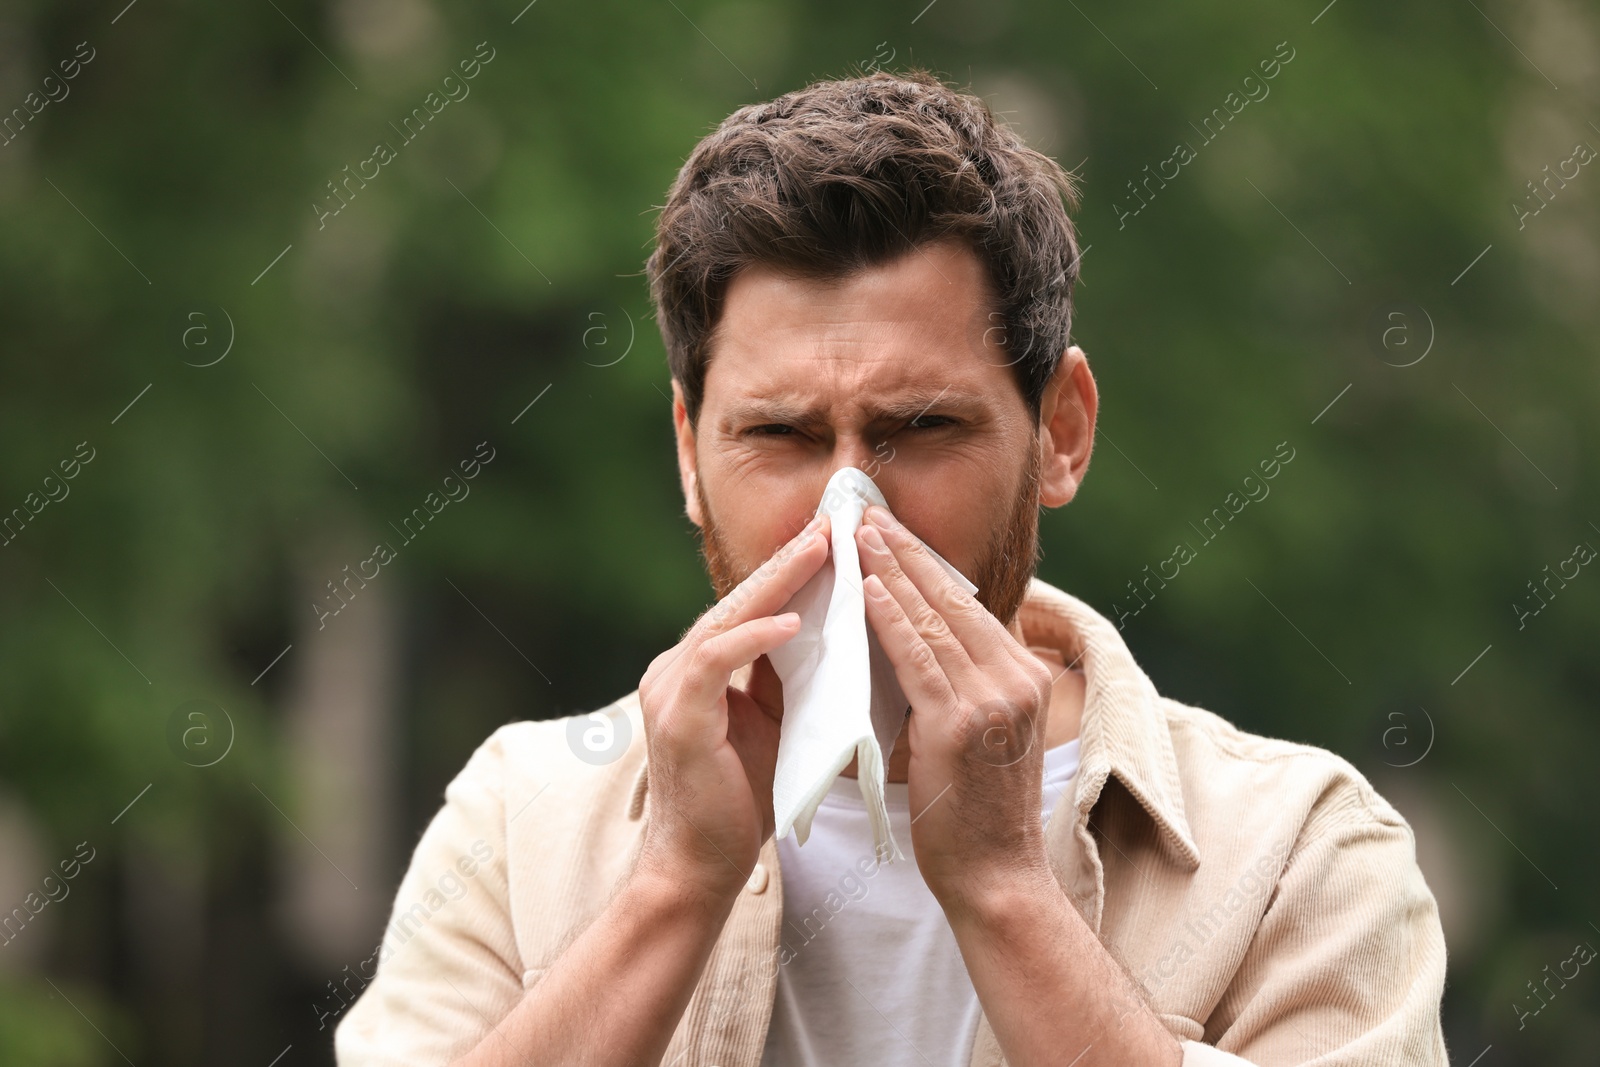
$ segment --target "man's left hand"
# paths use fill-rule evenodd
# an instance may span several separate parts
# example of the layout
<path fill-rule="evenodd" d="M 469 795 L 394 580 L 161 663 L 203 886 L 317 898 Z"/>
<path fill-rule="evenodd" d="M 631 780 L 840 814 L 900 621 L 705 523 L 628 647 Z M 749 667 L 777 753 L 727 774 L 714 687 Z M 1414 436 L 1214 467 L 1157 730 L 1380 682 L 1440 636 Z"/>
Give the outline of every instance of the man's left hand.
<path fill-rule="evenodd" d="M 855 535 L 861 554 L 867 615 L 911 704 L 909 789 L 914 853 L 923 879 L 945 910 L 980 911 L 1014 891 L 1051 882 L 1041 818 L 1044 729 L 1053 676 L 982 603 L 958 585 L 918 539 L 883 508 L 870 507 Z"/>

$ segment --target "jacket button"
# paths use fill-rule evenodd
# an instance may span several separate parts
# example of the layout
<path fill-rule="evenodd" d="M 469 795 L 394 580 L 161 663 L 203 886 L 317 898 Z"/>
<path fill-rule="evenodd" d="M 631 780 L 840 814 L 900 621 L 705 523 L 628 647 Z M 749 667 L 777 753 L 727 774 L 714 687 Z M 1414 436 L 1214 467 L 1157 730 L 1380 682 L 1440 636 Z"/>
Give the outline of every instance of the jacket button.
<path fill-rule="evenodd" d="M 768 885 L 768 872 L 763 864 L 757 863 L 747 881 L 746 889 L 753 894 L 761 894 Z"/>

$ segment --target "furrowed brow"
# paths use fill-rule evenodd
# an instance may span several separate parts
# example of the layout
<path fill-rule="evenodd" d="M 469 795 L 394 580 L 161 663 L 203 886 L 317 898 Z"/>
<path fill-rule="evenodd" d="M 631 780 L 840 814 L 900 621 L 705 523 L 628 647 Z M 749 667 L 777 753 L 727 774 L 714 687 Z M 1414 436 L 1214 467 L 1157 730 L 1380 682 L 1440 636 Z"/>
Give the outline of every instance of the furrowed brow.
<path fill-rule="evenodd" d="M 734 403 L 724 412 L 724 419 L 730 425 L 751 425 L 773 423 L 796 425 L 815 425 L 823 421 L 821 408 L 798 406 L 775 400 L 753 400 Z"/>
<path fill-rule="evenodd" d="M 869 400 L 861 404 L 870 422 L 892 422 L 912 420 L 937 408 L 942 412 L 973 413 L 979 406 L 978 398 L 954 391 L 948 386 L 938 390 L 919 389 L 906 392 L 888 400 Z M 815 426 L 826 422 L 825 411 L 822 407 L 797 405 L 774 399 L 770 400 L 750 400 L 734 403 L 726 410 L 725 417 L 730 425 L 749 425 L 776 423 L 800 426 Z"/>

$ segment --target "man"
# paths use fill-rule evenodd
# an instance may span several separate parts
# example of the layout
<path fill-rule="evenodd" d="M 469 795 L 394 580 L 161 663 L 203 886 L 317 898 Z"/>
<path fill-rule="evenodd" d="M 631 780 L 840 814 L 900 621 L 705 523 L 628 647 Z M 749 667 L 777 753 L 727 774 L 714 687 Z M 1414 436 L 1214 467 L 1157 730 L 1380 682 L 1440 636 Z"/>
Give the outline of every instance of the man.
<path fill-rule="evenodd" d="M 1158 695 L 1110 623 L 1085 603 L 1035 578 L 1038 508 L 1068 504 L 1088 469 L 1098 401 L 1084 352 L 1067 341 L 1079 250 L 1064 203 L 1077 204 L 1069 176 L 967 97 L 923 72 L 824 82 L 736 112 L 690 154 L 663 209 L 648 271 L 673 374 L 673 419 L 683 491 L 719 599 L 605 716 L 503 726 L 472 756 L 419 845 L 394 907 L 405 941 L 386 942 L 373 982 L 340 1023 L 335 1046 L 345 1067 L 410 1064 L 953 1065 L 1445 1065 L 1439 1018 L 1446 957 L 1434 900 L 1416 866 L 1411 829 L 1347 762 L 1319 749 L 1244 734 L 1213 714 Z M 822 803 L 806 845 L 774 840 L 772 786 L 784 694 L 766 654 L 795 635 L 798 617 L 781 609 L 829 555 L 828 520 L 808 524 L 832 473 L 858 466 L 886 495 L 857 531 L 868 616 L 911 706 L 886 767 L 896 838 L 912 846 L 895 864 L 873 853 L 851 766 Z M 473 877 L 460 899 L 416 906 L 471 853 Z M 630 741 L 608 762 L 568 740 L 602 726 Z M 978 585 L 971 597 L 929 555 L 930 547 Z"/>

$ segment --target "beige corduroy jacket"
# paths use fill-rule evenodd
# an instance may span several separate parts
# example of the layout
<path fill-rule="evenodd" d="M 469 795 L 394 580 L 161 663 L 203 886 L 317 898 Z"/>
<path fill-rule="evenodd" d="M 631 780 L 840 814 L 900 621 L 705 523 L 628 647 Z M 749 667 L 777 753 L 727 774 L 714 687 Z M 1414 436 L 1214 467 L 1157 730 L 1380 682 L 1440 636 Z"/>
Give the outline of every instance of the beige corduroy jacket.
<path fill-rule="evenodd" d="M 1074 802 L 1056 805 L 1046 839 L 1063 890 L 1185 1050 L 1185 1066 L 1446 1067 L 1439 1017 L 1447 957 L 1434 898 L 1417 866 L 1412 830 L 1350 763 L 1322 749 L 1241 732 L 1217 715 L 1159 695 L 1110 622 L 1082 601 L 1035 578 L 1019 618 L 1028 645 L 1055 647 L 1085 672 L 1086 692 Z M 631 740 L 617 758 L 598 767 L 577 757 L 572 719 L 508 724 L 485 741 L 445 792 L 445 804 L 423 835 L 401 884 L 381 949 L 342 978 L 345 995 L 317 1009 L 324 1026 L 333 1023 L 340 1067 L 441 1067 L 475 1046 L 556 961 L 564 947 L 599 914 L 633 862 L 650 809 L 642 720 L 636 690 L 604 710 Z M 669 1067 L 758 1067 L 774 1000 L 782 915 L 782 878 L 772 840 L 725 926 L 662 1062 Z M 986 1018 L 974 1043 L 972 1067 L 997 1067 L 1004 1062 Z"/>

